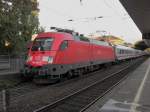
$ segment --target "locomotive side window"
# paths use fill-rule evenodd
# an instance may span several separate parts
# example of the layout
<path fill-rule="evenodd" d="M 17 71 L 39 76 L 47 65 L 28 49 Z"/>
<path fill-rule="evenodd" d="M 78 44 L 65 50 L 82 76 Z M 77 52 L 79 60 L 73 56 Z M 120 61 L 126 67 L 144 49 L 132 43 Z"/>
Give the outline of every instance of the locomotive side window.
<path fill-rule="evenodd" d="M 53 39 L 54 38 L 39 38 L 35 39 L 35 41 L 33 43 L 31 50 L 34 51 L 47 51 L 51 50 Z"/>
<path fill-rule="evenodd" d="M 79 36 L 74 35 L 74 39 L 78 41 L 80 41 L 80 40 Z"/>
<path fill-rule="evenodd" d="M 109 46 L 109 44 L 107 42 L 103 41 L 96 40 L 94 39 L 90 39 L 90 43 L 98 45 Z"/>
<path fill-rule="evenodd" d="M 66 40 L 62 42 L 60 46 L 60 50 L 64 50 L 64 49 L 68 48 L 68 41 Z"/>
<path fill-rule="evenodd" d="M 79 36 L 81 42 L 82 41 L 89 42 L 89 39 L 83 36 Z"/>

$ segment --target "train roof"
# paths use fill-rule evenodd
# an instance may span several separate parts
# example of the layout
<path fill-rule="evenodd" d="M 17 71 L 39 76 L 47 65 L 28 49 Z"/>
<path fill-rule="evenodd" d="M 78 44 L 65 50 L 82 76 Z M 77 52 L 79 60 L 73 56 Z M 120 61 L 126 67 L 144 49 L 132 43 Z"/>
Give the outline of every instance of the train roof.
<path fill-rule="evenodd" d="M 43 33 L 39 33 L 37 37 L 38 38 L 51 37 L 60 38 L 64 37 L 62 38 L 69 40 L 73 40 L 73 36 L 71 34 L 63 32 L 41 32 Z"/>
<path fill-rule="evenodd" d="M 37 38 L 48 37 L 62 38 L 63 36 L 63 39 L 70 40 L 77 40 L 87 42 L 98 45 L 108 46 L 112 46 L 108 43 L 109 42 L 103 41 L 98 40 L 85 37 L 83 34 L 79 34 L 78 32 L 74 32 L 73 30 L 68 29 L 64 29 L 55 27 L 51 27 L 52 30 L 54 30 L 54 32 L 47 32 L 39 33 L 37 37 Z"/>
<path fill-rule="evenodd" d="M 133 48 L 121 45 L 114 45 L 118 48 L 127 49 L 133 49 Z"/>
<path fill-rule="evenodd" d="M 111 46 L 108 42 L 104 41 L 102 41 L 94 39 L 88 39 L 91 41 L 89 42 L 97 45 L 110 46 Z"/>
<path fill-rule="evenodd" d="M 136 49 L 129 47 L 121 45 L 116 45 L 115 47 L 119 49 L 132 50 L 139 50 L 137 49 Z"/>

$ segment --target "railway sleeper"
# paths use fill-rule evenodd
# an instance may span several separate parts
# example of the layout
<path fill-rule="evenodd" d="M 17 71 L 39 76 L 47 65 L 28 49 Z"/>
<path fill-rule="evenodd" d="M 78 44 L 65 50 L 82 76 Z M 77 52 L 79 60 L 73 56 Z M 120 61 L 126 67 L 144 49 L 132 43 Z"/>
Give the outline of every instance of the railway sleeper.
<path fill-rule="evenodd" d="M 84 107 L 85 103 L 81 102 L 76 102 L 71 99 L 70 101 L 67 101 L 63 104 L 70 105 L 67 107 L 79 108 Z"/>
<path fill-rule="evenodd" d="M 79 103 L 79 104 L 76 103 L 75 105 L 73 102 L 66 102 L 63 105 L 60 105 L 59 107 L 56 108 L 61 108 L 62 110 L 65 110 L 64 112 L 67 112 L 68 111 L 68 112 L 78 112 L 82 108 L 84 107 L 84 105 L 82 105 Z M 66 111 L 66 110 L 68 110 Z"/>
<path fill-rule="evenodd" d="M 84 99 L 83 98 L 74 98 L 74 99 L 72 99 L 72 102 L 80 102 L 81 104 L 86 104 L 87 102 L 89 102 L 89 98 L 86 98 L 86 99 L 85 98 Z M 82 99 L 82 100 L 81 100 Z"/>
<path fill-rule="evenodd" d="M 54 110 L 49 111 L 51 112 L 78 112 L 80 110 L 76 109 L 72 109 L 68 107 L 63 108 L 65 107 L 61 107 Z M 59 110 L 60 111 L 58 111 L 58 110 Z"/>
<path fill-rule="evenodd" d="M 84 96 L 80 95 L 75 97 L 77 97 L 77 99 L 78 99 L 82 100 L 80 99 L 86 100 L 90 99 L 90 95 L 86 96 L 88 95 L 82 95 Z"/>
<path fill-rule="evenodd" d="M 59 107 L 61 108 L 55 108 L 50 110 L 50 112 L 73 112 L 68 109 L 64 108 Z M 45 112 L 46 112 L 46 111 L 45 110 Z M 76 110 L 76 112 L 77 112 L 77 111 Z"/>

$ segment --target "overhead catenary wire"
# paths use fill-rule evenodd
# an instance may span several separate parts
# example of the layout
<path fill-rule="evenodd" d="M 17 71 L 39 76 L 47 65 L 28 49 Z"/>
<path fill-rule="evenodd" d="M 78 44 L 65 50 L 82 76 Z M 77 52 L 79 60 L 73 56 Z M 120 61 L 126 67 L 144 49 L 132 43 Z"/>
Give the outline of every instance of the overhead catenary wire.
<path fill-rule="evenodd" d="M 55 9 L 49 7 L 45 5 L 43 6 L 47 9 L 44 10 L 49 9 L 48 11 L 50 11 L 54 14 L 62 17 L 66 16 L 64 17 L 70 17 L 68 18 L 73 17 L 69 15 L 61 12 Z M 47 13 L 47 14 L 51 16 L 50 13 Z"/>
<path fill-rule="evenodd" d="M 112 4 L 116 3 L 112 1 L 115 1 L 113 0 L 109 0 L 109 4 L 107 0 L 103 0 L 103 2 L 107 7 L 113 11 L 116 16 L 117 18 L 117 16 L 122 18 L 120 19 L 124 19 L 126 17 L 130 18 L 130 17 L 127 12 L 122 14 L 117 11 Z M 118 1 L 119 0 L 117 0 L 117 1 Z M 111 4 L 110 5 L 110 3 L 111 3 Z"/>

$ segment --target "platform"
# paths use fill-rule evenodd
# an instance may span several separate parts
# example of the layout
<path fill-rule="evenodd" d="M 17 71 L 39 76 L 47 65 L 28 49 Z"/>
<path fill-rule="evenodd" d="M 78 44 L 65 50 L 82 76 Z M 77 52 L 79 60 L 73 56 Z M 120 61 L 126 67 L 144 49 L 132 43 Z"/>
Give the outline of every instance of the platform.
<path fill-rule="evenodd" d="M 90 107 L 86 110 L 83 112 L 150 112 L 150 58 L 149 58 L 134 71 L 130 73 L 127 79 L 122 82 L 116 87 L 101 99 L 96 102 Z"/>
<path fill-rule="evenodd" d="M 20 71 L 18 70 L 19 71 L 15 70 L 17 71 L 4 70 L 0 70 L 0 80 L 9 79 L 18 79 Z"/>

